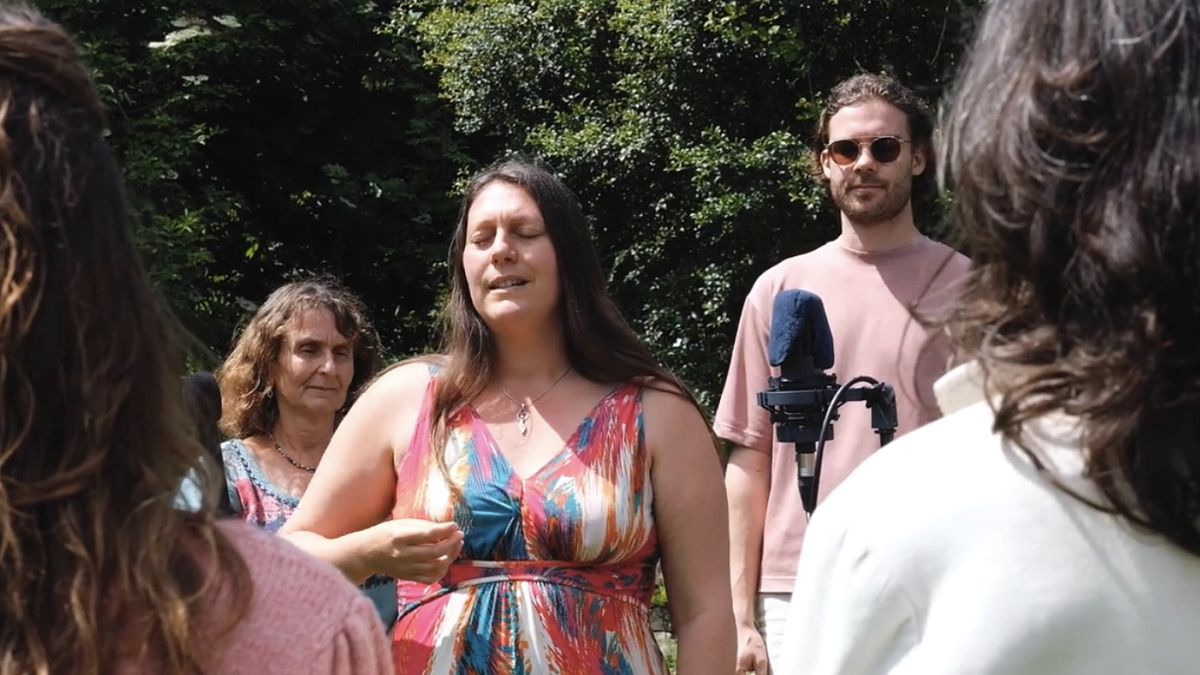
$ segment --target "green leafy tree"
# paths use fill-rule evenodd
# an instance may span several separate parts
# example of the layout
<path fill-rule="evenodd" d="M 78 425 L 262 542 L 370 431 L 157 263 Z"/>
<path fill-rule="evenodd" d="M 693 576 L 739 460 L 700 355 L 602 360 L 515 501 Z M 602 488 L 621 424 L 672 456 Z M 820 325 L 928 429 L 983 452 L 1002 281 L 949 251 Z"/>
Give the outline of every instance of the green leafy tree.
<path fill-rule="evenodd" d="M 417 40 L 428 64 L 440 74 L 441 93 L 454 104 L 457 128 L 469 136 L 492 138 L 500 151 L 518 151 L 546 160 L 578 192 L 593 220 L 594 234 L 609 270 L 611 289 L 628 316 L 661 357 L 697 389 L 706 403 L 715 406 L 745 293 L 757 275 L 780 259 L 806 250 L 834 235 L 837 223 L 807 172 L 806 155 L 823 95 L 833 83 L 859 70 L 889 71 L 928 95 L 937 96 L 956 52 L 958 12 L 944 3 L 751 0 L 466 0 L 449 3 L 407 0 L 395 15 L 391 32 L 401 41 Z"/>
<path fill-rule="evenodd" d="M 58 0 L 42 7 L 80 36 L 113 114 L 111 142 L 121 156 L 139 207 L 139 239 L 155 280 L 191 333 L 212 357 L 226 350 L 237 321 L 276 286 L 305 273 L 335 273 L 368 302 L 389 351 L 398 354 L 425 350 L 432 339 L 430 315 L 442 286 L 445 242 L 454 205 L 447 193 L 462 166 L 470 163 L 446 105 L 436 96 L 436 79 L 422 67 L 414 47 L 381 32 L 394 7 L 385 3 L 334 0 L 234 2 L 179 0 L 150 4 L 106 0 Z"/>
<path fill-rule="evenodd" d="M 39 6 L 80 36 L 112 112 L 111 142 L 122 158 L 138 208 L 138 238 L 156 281 L 209 360 L 223 352 L 239 318 L 278 284 L 303 273 L 326 271 L 339 275 L 368 302 L 393 356 L 423 351 L 432 346 L 434 313 L 444 290 L 444 257 L 454 209 L 453 187 L 471 172 L 505 154 L 518 152 L 548 161 L 579 194 L 589 213 L 615 298 L 654 349 L 714 406 L 745 292 L 765 267 L 832 237 L 837 222 L 807 174 L 805 159 L 820 101 L 833 83 L 858 70 L 890 71 L 932 99 L 938 96 L 959 50 L 960 14 L 972 6 L 926 0 L 654 0 L 411 0 L 211 1 L 47 0 Z"/>

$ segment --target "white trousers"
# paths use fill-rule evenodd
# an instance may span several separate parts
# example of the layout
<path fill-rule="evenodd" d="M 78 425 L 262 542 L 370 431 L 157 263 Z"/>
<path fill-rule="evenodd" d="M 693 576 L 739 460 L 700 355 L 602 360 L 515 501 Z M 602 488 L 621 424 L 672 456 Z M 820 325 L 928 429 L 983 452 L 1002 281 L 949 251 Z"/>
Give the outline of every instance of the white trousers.
<path fill-rule="evenodd" d="M 757 627 L 764 640 L 766 646 L 768 659 L 773 675 L 779 671 L 777 669 L 782 660 L 785 630 L 791 603 L 792 593 L 760 593 L 757 598 L 756 607 L 756 621 Z"/>

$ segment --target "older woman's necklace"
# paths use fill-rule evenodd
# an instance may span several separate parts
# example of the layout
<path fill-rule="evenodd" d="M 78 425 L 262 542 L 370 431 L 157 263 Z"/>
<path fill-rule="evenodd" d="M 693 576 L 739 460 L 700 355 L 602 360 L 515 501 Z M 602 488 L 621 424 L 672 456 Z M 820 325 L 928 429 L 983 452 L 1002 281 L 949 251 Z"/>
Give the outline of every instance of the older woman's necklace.
<path fill-rule="evenodd" d="M 529 407 L 533 405 L 552 390 L 560 382 L 561 382 L 572 369 L 568 367 L 547 389 L 527 403 L 523 403 L 517 400 L 513 397 L 502 387 L 497 383 L 497 387 L 503 395 L 519 407 L 517 414 L 518 430 L 522 436 L 527 436 L 529 428 L 528 422 L 530 416 Z"/>
<path fill-rule="evenodd" d="M 311 473 L 315 473 L 317 467 L 305 465 L 300 463 L 284 451 L 274 436 L 272 432 L 268 431 L 267 434 L 272 442 L 277 453 L 296 468 Z"/>

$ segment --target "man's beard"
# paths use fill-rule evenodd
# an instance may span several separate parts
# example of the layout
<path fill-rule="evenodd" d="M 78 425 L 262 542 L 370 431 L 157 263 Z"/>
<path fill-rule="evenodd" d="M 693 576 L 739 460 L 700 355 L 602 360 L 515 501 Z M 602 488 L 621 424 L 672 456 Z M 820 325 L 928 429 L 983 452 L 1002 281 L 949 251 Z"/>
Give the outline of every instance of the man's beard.
<path fill-rule="evenodd" d="M 910 203 L 912 179 L 908 176 L 904 176 L 897 182 L 890 185 L 876 180 L 860 180 L 850 184 L 843 184 L 830 192 L 836 205 L 851 223 L 858 225 L 872 225 L 890 221 L 902 212 Z M 886 193 L 881 197 L 864 202 L 850 189 L 860 185 L 879 185 L 884 187 Z"/>

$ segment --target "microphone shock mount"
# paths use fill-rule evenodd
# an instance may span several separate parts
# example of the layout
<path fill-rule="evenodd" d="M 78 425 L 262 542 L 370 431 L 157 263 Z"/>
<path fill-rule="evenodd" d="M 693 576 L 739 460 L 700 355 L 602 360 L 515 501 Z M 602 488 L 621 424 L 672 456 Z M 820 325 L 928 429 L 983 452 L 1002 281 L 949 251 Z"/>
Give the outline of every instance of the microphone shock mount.
<path fill-rule="evenodd" d="M 779 442 L 795 444 L 799 488 L 804 510 L 810 517 L 816 507 L 825 442 L 834 438 L 832 423 L 838 419 L 838 409 L 847 402 L 862 401 L 871 411 L 871 425 L 878 435 L 880 448 L 893 440 L 897 424 L 896 402 L 893 386 L 866 376 L 858 376 L 841 385 L 837 384 L 835 375 L 813 370 L 810 366 L 801 370 L 806 375 L 798 380 L 785 377 L 770 377 L 768 389 L 757 393 L 757 404 L 769 412 Z"/>

